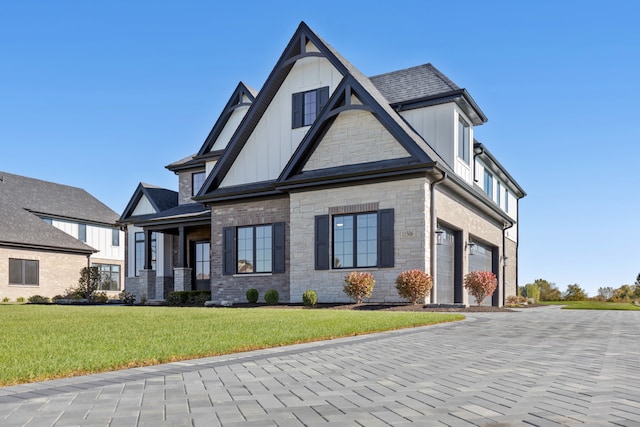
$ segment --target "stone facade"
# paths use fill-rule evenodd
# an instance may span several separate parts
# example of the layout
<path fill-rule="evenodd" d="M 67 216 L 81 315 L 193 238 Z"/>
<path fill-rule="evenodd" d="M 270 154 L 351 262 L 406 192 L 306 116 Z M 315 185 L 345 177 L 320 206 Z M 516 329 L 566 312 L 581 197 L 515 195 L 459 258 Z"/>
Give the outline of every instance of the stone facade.
<path fill-rule="evenodd" d="M 0 300 L 6 297 L 11 301 L 15 301 L 19 297 L 27 298 L 34 295 L 50 297 L 64 294 L 66 290 L 77 285 L 82 268 L 87 267 L 87 256 L 81 255 L 39 251 L 13 248 L 0 248 Z M 39 286 L 21 285 L 9 285 L 9 259 L 38 260 Z"/>
<path fill-rule="evenodd" d="M 315 270 L 314 257 L 314 221 L 316 216 L 327 214 L 341 206 L 359 204 L 377 204 L 379 209 L 394 208 L 394 260 L 395 264 L 393 268 L 364 268 L 357 271 L 369 271 L 374 275 L 376 282 L 371 300 L 381 302 L 402 302 L 395 288 L 395 280 L 400 272 L 410 269 L 429 270 L 428 240 L 429 230 L 428 214 L 429 210 L 429 186 L 425 177 L 346 187 L 325 189 L 291 194 L 291 285 L 291 302 L 302 302 L 302 293 L 310 288 L 318 292 L 318 302 L 350 302 L 349 297 L 343 292 L 344 278 L 351 270 L 345 269 Z"/>
<path fill-rule="evenodd" d="M 256 288 L 259 292 L 261 302 L 266 291 L 270 289 L 277 289 L 282 303 L 290 300 L 289 283 L 289 274 L 290 270 L 289 261 L 290 255 L 289 198 L 285 196 L 276 198 L 264 199 L 251 202 L 245 202 L 211 206 L 212 217 L 211 238 L 212 259 L 211 264 L 211 299 L 216 303 L 226 302 L 237 303 L 246 302 L 246 291 L 251 288 Z M 285 273 L 245 274 L 223 275 L 223 240 L 223 228 L 230 227 L 269 224 L 283 221 L 286 225 L 285 232 Z"/>

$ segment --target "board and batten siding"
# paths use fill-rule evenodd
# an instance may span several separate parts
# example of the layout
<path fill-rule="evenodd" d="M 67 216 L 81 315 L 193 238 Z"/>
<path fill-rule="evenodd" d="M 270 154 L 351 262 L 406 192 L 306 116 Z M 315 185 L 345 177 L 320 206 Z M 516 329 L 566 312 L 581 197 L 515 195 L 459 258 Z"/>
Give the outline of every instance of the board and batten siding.
<path fill-rule="evenodd" d="M 454 164 L 454 159 L 455 103 L 448 103 L 439 105 L 403 111 L 399 113 L 436 151 L 449 165 Z"/>
<path fill-rule="evenodd" d="M 343 76 L 325 57 L 307 57 L 297 61 L 270 104 L 229 171 L 219 187 L 225 187 L 272 180 L 277 178 L 310 127 L 292 129 L 292 94 L 328 86 L 331 94 L 335 89 Z"/>
<path fill-rule="evenodd" d="M 223 129 L 218 136 L 210 151 L 216 151 L 225 149 L 235 131 L 246 114 L 249 108 L 248 104 L 247 106 L 242 106 L 235 109 L 229 118 Z M 246 96 L 242 98 L 244 102 L 250 102 Z"/>
<path fill-rule="evenodd" d="M 131 214 L 131 216 L 144 215 L 156 213 L 156 211 L 146 196 L 142 195 L 135 208 Z"/>
<path fill-rule="evenodd" d="M 119 246 L 112 245 L 112 233 L 113 227 L 101 226 L 83 223 L 86 225 L 86 239 L 85 243 L 98 251 L 91 256 L 105 260 L 123 261 L 125 251 L 124 232 L 119 230 Z M 55 227 L 77 239 L 79 237 L 78 233 L 79 229 L 79 222 L 61 220 L 53 219 L 51 224 Z"/>

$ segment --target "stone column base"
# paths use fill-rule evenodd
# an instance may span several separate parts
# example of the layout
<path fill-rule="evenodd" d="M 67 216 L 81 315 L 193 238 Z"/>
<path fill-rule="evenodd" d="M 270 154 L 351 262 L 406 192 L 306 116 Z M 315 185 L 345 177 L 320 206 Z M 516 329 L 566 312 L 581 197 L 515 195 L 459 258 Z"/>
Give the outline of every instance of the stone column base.
<path fill-rule="evenodd" d="M 189 291 L 193 290 L 192 281 L 192 268 L 175 267 L 174 270 L 174 291 Z"/>

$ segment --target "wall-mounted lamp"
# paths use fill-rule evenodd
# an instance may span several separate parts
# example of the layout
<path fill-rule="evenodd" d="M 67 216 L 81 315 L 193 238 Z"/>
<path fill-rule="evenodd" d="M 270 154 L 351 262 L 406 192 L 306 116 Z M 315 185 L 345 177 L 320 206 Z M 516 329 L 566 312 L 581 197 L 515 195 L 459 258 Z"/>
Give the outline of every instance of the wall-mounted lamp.
<path fill-rule="evenodd" d="M 434 231 L 436 238 L 436 244 L 438 245 L 442 245 L 444 241 L 444 230 L 440 228 L 439 228 Z"/>
<path fill-rule="evenodd" d="M 508 257 L 503 255 L 501 258 L 502 264 L 503 266 L 507 266 L 508 264 Z"/>
<path fill-rule="evenodd" d="M 465 243 L 465 250 L 469 249 L 469 254 L 472 255 L 474 254 L 474 248 L 476 244 L 473 242 L 469 241 Z"/>

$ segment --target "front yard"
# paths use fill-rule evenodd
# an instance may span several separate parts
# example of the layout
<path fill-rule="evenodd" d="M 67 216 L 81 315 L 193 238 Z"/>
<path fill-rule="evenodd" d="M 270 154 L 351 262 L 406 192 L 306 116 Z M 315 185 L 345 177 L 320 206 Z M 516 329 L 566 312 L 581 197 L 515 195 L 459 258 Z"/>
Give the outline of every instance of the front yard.
<path fill-rule="evenodd" d="M 23 305 L 0 305 L 0 386 L 10 385 L 68 376 L 203 357 L 376 332 L 460 320 L 465 317 L 460 314 L 428 313 L 422 312 L 289 309 L 250 309 L 93 306 Z"/>

